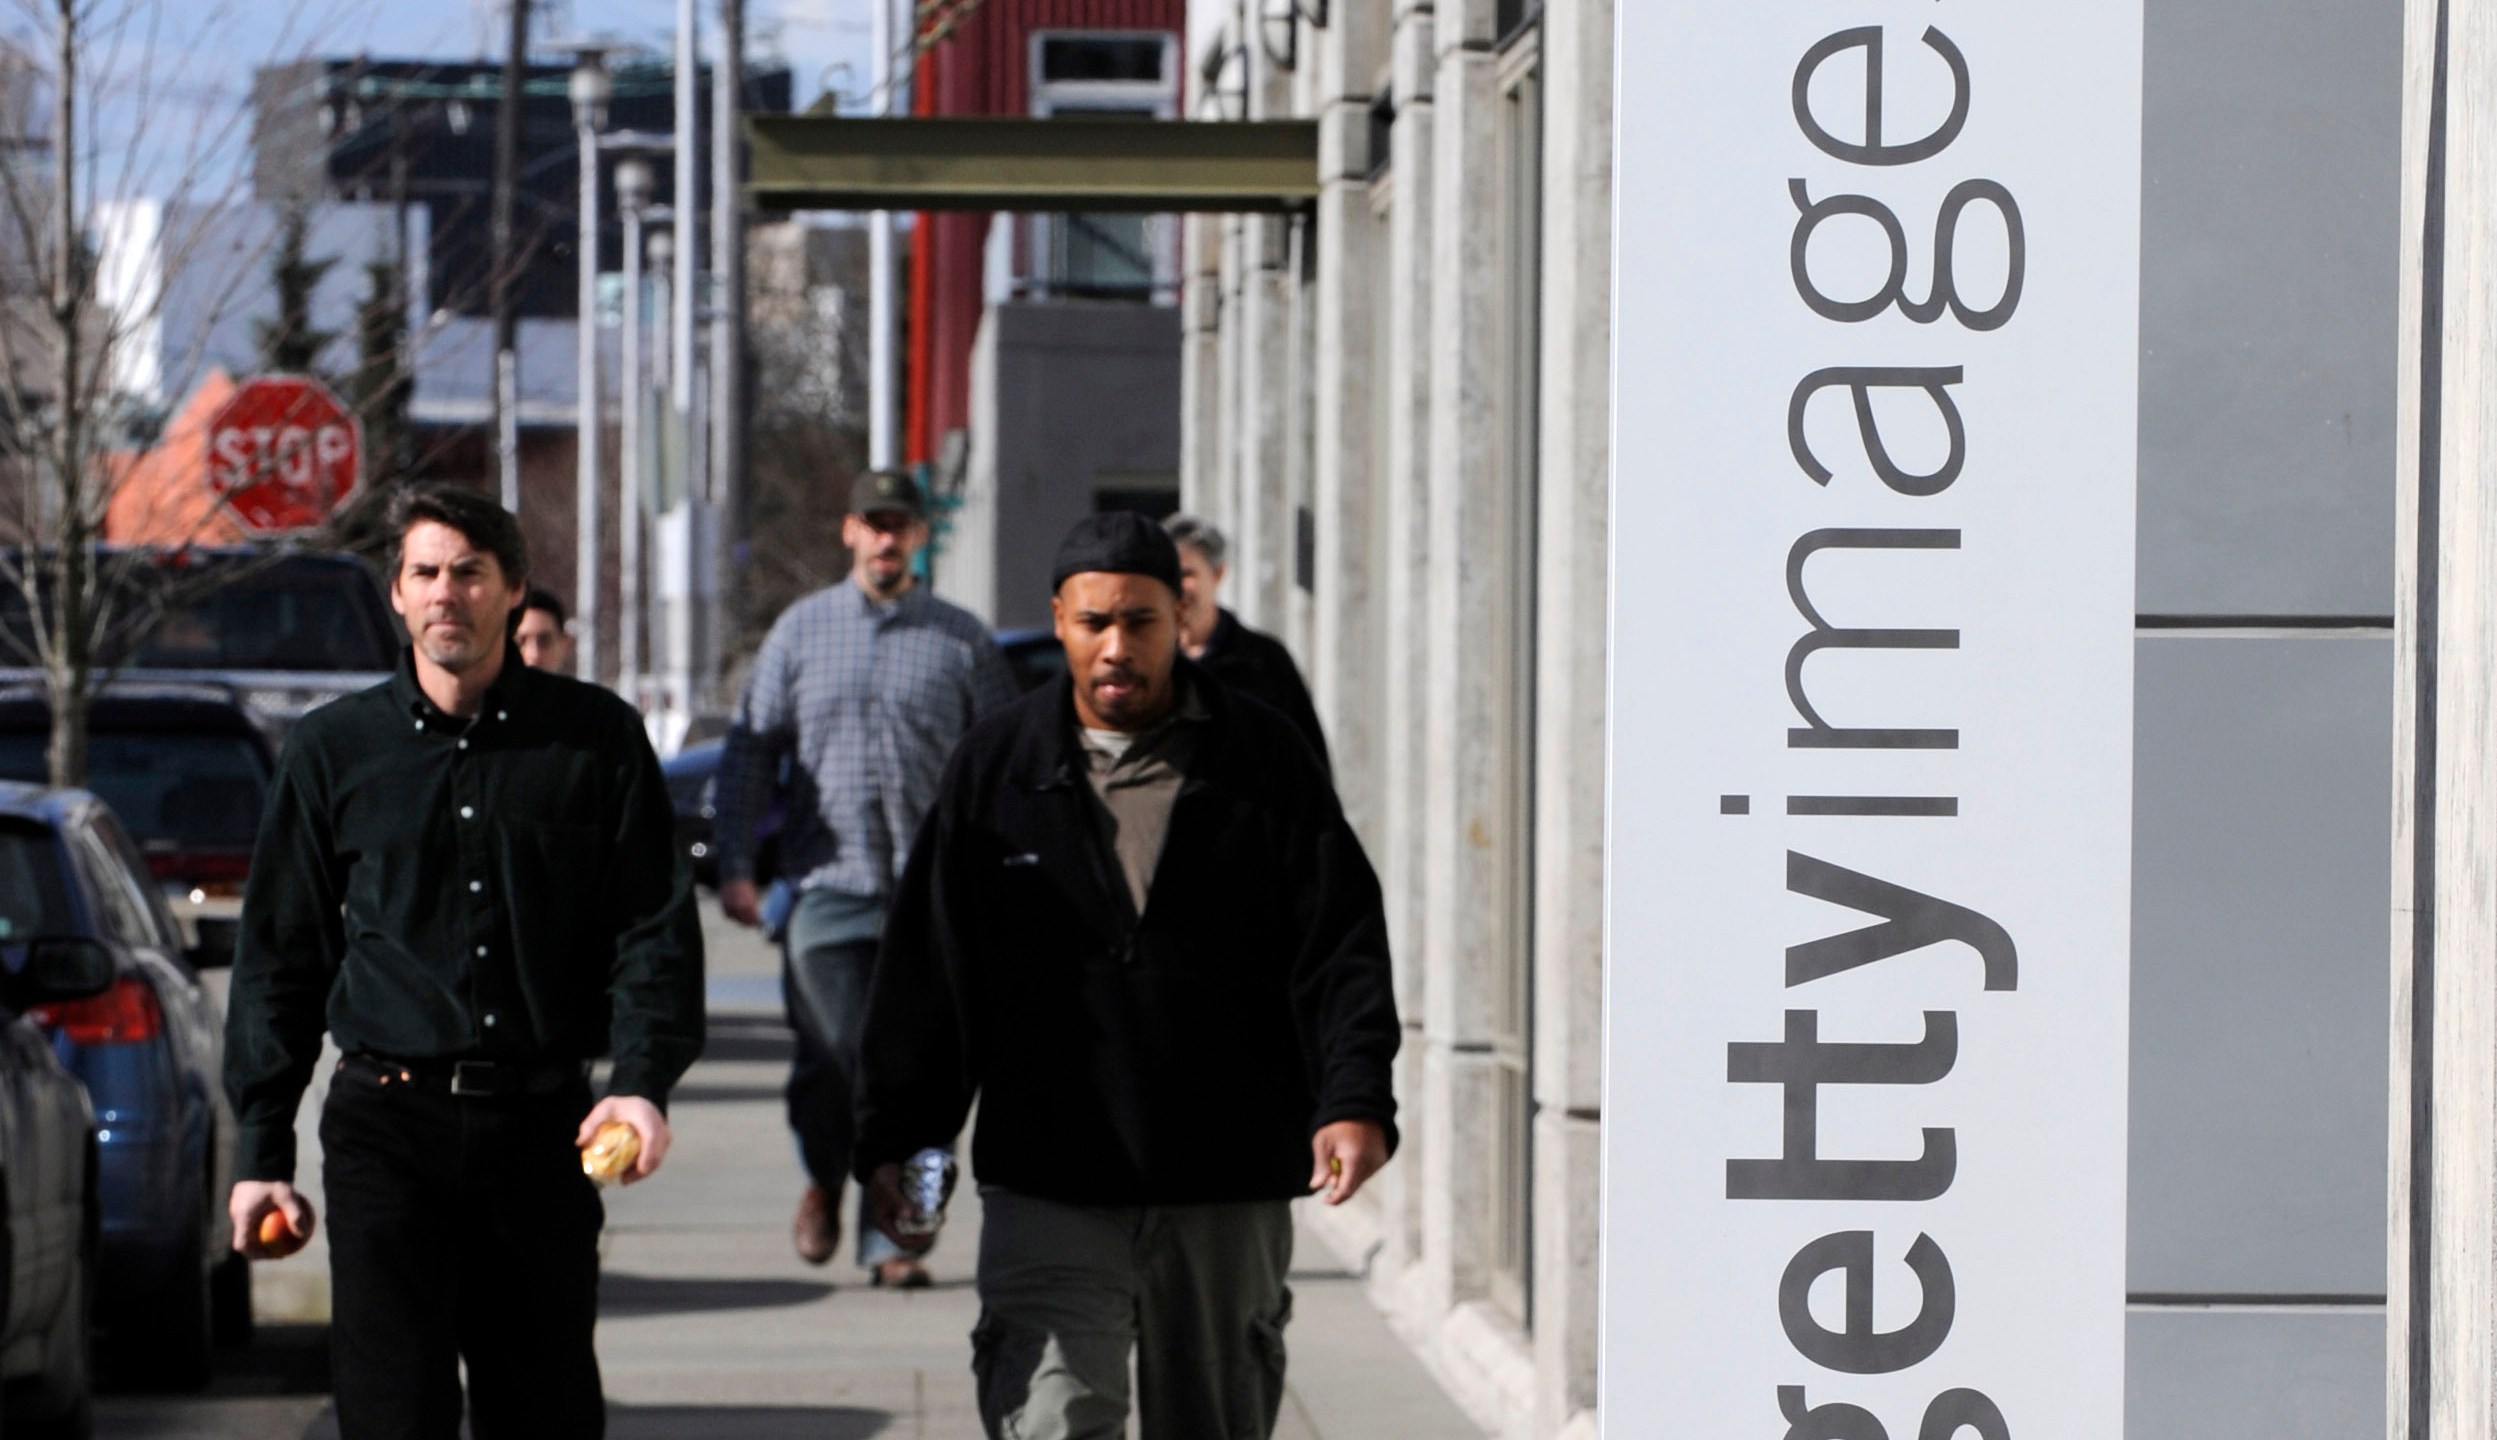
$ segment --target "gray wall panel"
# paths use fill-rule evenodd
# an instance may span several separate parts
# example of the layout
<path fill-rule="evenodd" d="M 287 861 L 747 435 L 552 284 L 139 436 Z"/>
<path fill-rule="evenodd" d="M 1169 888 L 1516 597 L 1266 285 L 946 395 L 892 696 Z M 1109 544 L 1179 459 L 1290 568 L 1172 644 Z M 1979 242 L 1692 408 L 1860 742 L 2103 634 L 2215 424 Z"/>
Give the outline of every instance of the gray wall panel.
<path fill-rule="evenodd" d="M 2139 607 L 2145 614 L 2390 615 L 2393 561 L 2392 446 L 2396 374 L 2401 5 L 2390 0 L 2149 0 L 2146 23 Z"/>
<path fill-rule="evenodd" d="M 2380 1295 L 2384 1292 L 2391 653 L 2389 637 L 2308 635 L 2152 636 L 2138 643 L 2129 1289 L 2135 1293 Z"/>
<path fill-rule="evenodd" d="M 2126 1440 L 2373 1440 L 2383 1434 L 2383 1314 L 2377 1313 L 2135 1311 L 2127 1319 Z"/>

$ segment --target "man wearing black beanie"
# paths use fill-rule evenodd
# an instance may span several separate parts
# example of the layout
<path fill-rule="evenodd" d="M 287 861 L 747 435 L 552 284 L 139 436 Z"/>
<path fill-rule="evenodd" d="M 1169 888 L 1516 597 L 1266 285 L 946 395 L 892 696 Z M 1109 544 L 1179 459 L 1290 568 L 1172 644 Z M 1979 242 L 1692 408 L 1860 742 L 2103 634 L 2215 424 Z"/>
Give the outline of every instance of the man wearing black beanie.
<path fill-rule="evenodd" d="M 859 1095 L 857 1166 L 879 1225 L 904 1245 L 923 1244 L 899 1169 L 906 1156 L 952 1143 L 977 1097 L 973 1158 L 983 1209 L 974 1367 L 987 1434 L 1113 1440 L 1125 1436 L 1134 1358 L 1142 1440 L 1247 1440 L 1272 1434 L 1282 1398 L 1293 1197 L 1315 1191 L 1341 1204 L 1387 1161 L 1396 1141 L 1390 1067 L 1399 1039 L 1383 908 L 1374 875 L 1311 749 L 1278 712 L 1210 680 L 1179 652 L 1179 559 L 1170 537 L 1141 514 L 1090 515 L 1067 535 L 1053 570 L 1053 611 L 1069 674 L 976 724 L 957 749 L 901 877 L 870 989 Z"/>

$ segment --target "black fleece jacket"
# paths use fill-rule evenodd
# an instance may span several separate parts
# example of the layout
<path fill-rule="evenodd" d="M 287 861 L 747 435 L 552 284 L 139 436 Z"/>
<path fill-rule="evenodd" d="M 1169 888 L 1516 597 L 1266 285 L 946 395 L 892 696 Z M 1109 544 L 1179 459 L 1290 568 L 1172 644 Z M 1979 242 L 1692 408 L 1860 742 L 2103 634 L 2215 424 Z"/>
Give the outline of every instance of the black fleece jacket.
<path fill-rule="evenodd" d="M 1341 1119 L 1373 1119 L 1396 1141 L 1390 1067 L 1400 1039 L 1381 896 L 1373 871 L 1308 747 L 1281 714 L 1216 684 L 1183 659 L 1179 675 L 1203 697 L 1210 716 L 1172 811 L 1167 839 L 1140 917 L 1096 820 L 1077 742 L 1070 682 L 1063 677 L 980 721 L 961 741 L 914 845 L 888 917 L 868 1001 L 858 1096 L 857 1174 L 954 1139 L 978 1097 L 972 1166 L 983 1182 L 1074 1204 L 1174 1204 L 1290 1198 L 1306 1192 L 1314 1130 Z"/>

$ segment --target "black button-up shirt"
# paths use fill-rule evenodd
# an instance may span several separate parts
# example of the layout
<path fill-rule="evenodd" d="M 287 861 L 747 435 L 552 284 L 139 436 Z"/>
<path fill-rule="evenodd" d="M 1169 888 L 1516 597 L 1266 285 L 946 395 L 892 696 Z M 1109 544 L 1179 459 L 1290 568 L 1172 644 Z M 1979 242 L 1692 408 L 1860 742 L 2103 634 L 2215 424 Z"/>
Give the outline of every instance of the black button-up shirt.
<path fill-rule="evenodd" d="M 613 1054 L 610 1093 L 664 1099 L 703 1046 L 702 943 L 689 872 L 676 850 L 668 792 L 637 713 L 610 691 L 526 668 L 510 653 L 476 717 L 450 717 L 423 696 L 406 650 L 393 680 L 311 712 L 291 732 L 259 833 L 246 890 L 227 1023 L 226 1082 L 240 1125 L 237 1165 L 241 1179 L 291 1179 L 295 1160 L 293 1119 L 328 1029 L 343 1051 L 406 1059 L 582 1060 Z"/>

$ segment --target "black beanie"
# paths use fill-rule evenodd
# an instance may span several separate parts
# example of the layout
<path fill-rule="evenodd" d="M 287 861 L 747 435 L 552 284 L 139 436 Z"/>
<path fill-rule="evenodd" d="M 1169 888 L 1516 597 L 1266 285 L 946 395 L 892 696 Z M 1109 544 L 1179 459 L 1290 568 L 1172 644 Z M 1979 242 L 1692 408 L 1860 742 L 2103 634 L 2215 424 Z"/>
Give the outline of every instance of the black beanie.
<path fill-rule="evenodd" d="M 1090 572 L 1137 574 L 1160 580 L 1176 595 L 1180 589 L 1181 565 L 1175 544 L 1159 524 L 1138 512 L 1114 509 L 1085 516 L 1070 529 L 1057 551 L 1051 578 L 1052 594 L 1072 575 Z"/>

